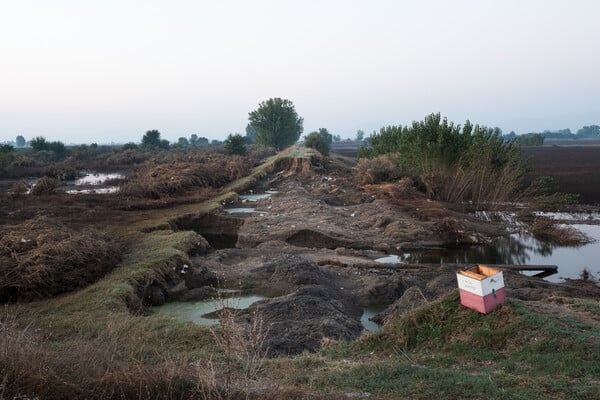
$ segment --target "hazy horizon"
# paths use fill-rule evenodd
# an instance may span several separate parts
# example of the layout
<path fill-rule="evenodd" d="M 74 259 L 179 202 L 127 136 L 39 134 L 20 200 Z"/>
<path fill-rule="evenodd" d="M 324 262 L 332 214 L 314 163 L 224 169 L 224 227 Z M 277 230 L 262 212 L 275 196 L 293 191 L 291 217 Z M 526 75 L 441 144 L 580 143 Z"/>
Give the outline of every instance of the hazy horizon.
<path fill-rule="evenodd" d="M 3 60 L 0 64 L 0 141 L 10 141 L 22 134 L 27 140 L 39 136 L 68 143 L 112 143 L 139 142 L 146 130 L 156 129 L 170 142 L 193 134 L 223 141 L 229 133 L 244 133 L 248 115 L 262 101 L 275 96 L 291 100 L 304 120 L 304 135 L 321 127 L 344 138 L 353 137 L 359 128 L 368 135 L 383 126 L 410 123 L 436 111 L 459 125 L 468 120 L 508 132 L 526 133 L 569 128 L 574 132 L 585 125 L 600 124 L 600 105 L 596 98 L 600 90 L 600 36 L 596 31 L 600 3 L 591 0 L 559 1 L 507 1 L 495 3 L 472 0 L 442 1 L 378 1 L 368 2 L 328 0 L 302 2 L 260 1 L 201 2 L 197 1 L 124 1 L 84 2 L 61 0 L 51 2 L 24 0 L 0 6 L 0 49 Z"/>

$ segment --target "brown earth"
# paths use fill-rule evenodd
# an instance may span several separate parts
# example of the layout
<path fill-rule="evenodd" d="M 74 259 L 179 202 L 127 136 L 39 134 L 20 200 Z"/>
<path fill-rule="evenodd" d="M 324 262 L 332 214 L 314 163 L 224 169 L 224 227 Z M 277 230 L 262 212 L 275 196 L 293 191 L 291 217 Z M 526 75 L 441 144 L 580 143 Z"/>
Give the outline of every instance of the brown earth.
<path fill-rule="evenodd" d="M 263 295 L 270 298 L 252 306 L 239 320 L 248 322 L 249 316 L 259 315 L 271 329 L 265 341 L 272 355 L 297 353 L 317 350 L 325 339 L 356 339 L 363 331 L 359 321 L 363 308 L 392 304 L 388 310 L 375 320 L 383 322 L 389 317 L 437 298 L 456 288 L 456 271 L 465 266 L 456 264 L 418 265 L 381 264 L 373 261 L 379 257 L 412 249 L 486 243 L 489 237 L 507 233 L 504 224 L 483 223 L 442 203 L 431 201 L 413 187 L 407 187 L 405 182 L 392 184 L 357 186 L 351 178 L 351 165 L 341 161 L 313 158 L 310 165 L 293 165 L 293 174 L 288 170 L 276 171 L 256 186 L 256 190 L 275 189 L 279 192 L 269 198 L 253 203 L 231 202 L 232 207 L 254 207 L 260 214 L 227 214 L 220 212 L 203 217 L 190 227 L 205 237 L 215 250 L 194 258 L 193 269 L 199 268 L 214 272 L 221 288 L 232 288 Z M 509 297 L 539 301 L 551 296 L 591 297 L 600 295 L 600 288 L 593 284 L 583 285 L 572 282 L 556 284 L 506 271 L 505 277 Z M 163 287 L 158 301 L 169 296 L 169 288 Z M 197 292 L 201 298 L 211 297 L 210 291 Z M 146 304 L 157 304 L 156 300 L 148 296 Z"/>
<path fill-rule="evenodd" d="M 3 196 L 0 208 L 2 234 L 41 215 L 61 223 L 68 229 L 79 231 L 92 225 L 107 232 L 130 232 L 135 225 L 143 232 L 168 229 L 196 231 L 206 239 L 198 248 L 206 253 L 193 259 L 192 265 L 182 265 L 165 274 L 163 278 L 139 287 L 139 294 L 146 306 L 162 304 L 166 301 L 201 299 L 215 296 L 215 288 L 235 288 L 264 295 L 270 298 L 251 308 L 239 321 L 246 321 L 250 315 L 260 315 L 271 329 L 266 342 L 272 355 L 316 350 L 325 339 L 354 339 L 362 333 L 360 321 L 362 308 L 397 303 L 381 319 L 419 304 L 418 294 L 426 301 L 430 301 L 456 288 L 455 272 L 465 265 L 397 265 L 376 263 L 376 258 L 413 249 L 487 243 L 490 237 L 505 234 L 507 227 L 502 223 L 484 223 L 450 205 L 429 200 L 408 181 L 378 185 L 357 185 L 353 178 L 353 163 L 345 159 L 314 157 L 287 159 L 276 163 L 262 180 L 254 183 L 254 191 L 274 188 L 279 192 L 267 199 L 252 204 L 262 214 L 231 215 L 219 210 L 210 214 L 193 212 L 198 201 L 216 194 L 201 187 L 195 190 L 186 184 L 185 194 L 171 193 L 171 185 L 166 186 L 170 195 L 141 204 L 147 200 L 119 195 L 68 195 L 62 194 Z M 600 289 L 594 285 L 581 285 L 571 282 L 559 285 L 506 272 L 508 295 L 527 300 L 541 300 L 549 296 L 587 297 L 600 295 Z M 162 213 L 173 217 L 167 224 L 144 226 L 143 221 Z M 239 200 L 226 205 L 248 206 Z M 96 276 L 75 286 L 81 286 L 100 277 Z M 123 234 L 119 240 L 134 240 Z"/>
<path fill-rule="evenodd" d="M 534 179 L 540 176 L 549 176 L 554 178 L 558 186 L 559 192 L 579 194 L 579 202 L 586 204 L 600 204 L 600 146 L 578 146 L 574 145 L 566 146 L 556 146 L 528 147 L 524 148 L 524 153 L 532 167 L 531 177 Z"/>

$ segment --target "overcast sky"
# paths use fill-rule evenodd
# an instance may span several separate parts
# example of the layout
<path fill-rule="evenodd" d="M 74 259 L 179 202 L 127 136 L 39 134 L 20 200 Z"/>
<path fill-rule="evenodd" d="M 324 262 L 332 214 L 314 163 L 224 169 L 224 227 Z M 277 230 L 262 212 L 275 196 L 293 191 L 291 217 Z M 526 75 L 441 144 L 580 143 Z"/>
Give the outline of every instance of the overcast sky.
<path fill-rule="evenodd" d="M 435 111 L 460 124 L 466 120 L 519 133 L 600 124 L 600 1 L 592 0 L 429 0 L 339 0 L 231 0 L 227 1 L 177 0 L 105 0 L 101 1 L 65 0 L 0 0 L 0 141 L 13 140 L 19 133 L 29 139 L 40 136 L 69 143 L 101 143 L 139 141 L 147 129 L 158 129 L 164 138 L 172 141 L 195 134 L 221 140 L 231 133 L 244 133 L 249 112 L 269 97 L 290 99 L 304 120 L 305 134 L 322 126 L 343 137 L 354 137 L 358 128 L 370 133 L 385 125 L 407 124 Z"/>

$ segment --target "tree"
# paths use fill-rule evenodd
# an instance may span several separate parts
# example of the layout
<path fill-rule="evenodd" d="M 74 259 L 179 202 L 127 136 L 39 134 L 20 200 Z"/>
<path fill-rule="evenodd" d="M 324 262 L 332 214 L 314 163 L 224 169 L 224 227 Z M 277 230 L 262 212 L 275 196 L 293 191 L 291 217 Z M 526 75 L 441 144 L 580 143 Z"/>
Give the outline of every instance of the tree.
<path fill-rule="evenodd" d="M 16 138 L 16 146 L 19 147 L 25 147 L 26 143 L 26 142 L 25 138 L 21 135 L 18 135 Z"/>
<path fill-rule="evenodd" d="M 328 131 L 326 128 L 319 128 L 318 133 L 320 134 L 324 141 L 330 145 L 333 141 L 333 137 Z"/>
<path fill-rule="evenodd" d="M 341 141 L 341 135 L 337 134 L 335 135 L 333 135 L 333 141 L 337 142 Z"/>
<path fill-rule="evenodd" d="M 299 117 L 292 102 L 288 100 L 279 98 L 271 98 L 259 104 L 258 109 L 249 113 L 249 121 L 252 126 L 257 132 L 256 143 L 267 146 L 272 146 L 281 149 L 285 148 L 297 142 L 303 130 L 303 118 Z"/>
<path fill-rule="evenodd" d="M 35 152 L 44 150 L 48 150 L 48 143 L 44 137 L 40 136 L 38 136 L 31 140 L 30 144 L 32 148 Z"/>
<path fill-rule="evenodd" d="M 225 141 L 224 147 L 227 154 L 246 155 L 247 151 L 244 138 L 239 134 L 232 135 L 231 133 Z"/>
<path fill-rule="evenodd" d="M 328 141 L 327 137 L 320 132 L 315 131 L 306 136 L 304 143 L 306 147 L 313 148 L 317 150 L 322 154 L 326 156 L 329 155 L 330 150 L 331 142 Z"/>
<path fill-rule="evenodd" d="M 363 141 L 365 133 L 361 130 L 359 128 L 356 133 L 356 141 Z"/>
<path fill-rule="evenodd" d="M 183 137 L 179 137 L 181 138 L 178 138 L 178 146 L 182 147 L 186 147 L 190 144 L 187 138 Z"/>
<path fill-rule="evenodd" d="M 145 133 L 142 139 L 142 147 L 146 148 L 155 149 L 169 149 L 169 140 L 161 140 L 161 133 L 157 130 L 150 130 Z"/>
<path fill-rule="evenodd" d="M 252 144 L 256 143 L 257 133 L 256 129 L 250 124 L 247 124 L 245 131 L 246 132 L 245 141 L 248 144 Z"/>

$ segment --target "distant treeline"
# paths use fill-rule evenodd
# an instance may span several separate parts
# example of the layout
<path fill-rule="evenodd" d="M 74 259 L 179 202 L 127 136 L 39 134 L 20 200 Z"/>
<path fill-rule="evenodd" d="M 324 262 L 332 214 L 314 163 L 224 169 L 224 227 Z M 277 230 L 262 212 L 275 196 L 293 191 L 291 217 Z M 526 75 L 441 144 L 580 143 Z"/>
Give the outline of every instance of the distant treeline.
<path fill-rule="evenodd" d="M 585 126 L 574 133 L 569 128 L 553 131 L 547 130 L 542 132 L 536 133 L 535 132 L 518 135 L 513 131 L 502 137 L 507 141 L 512 141 L 519 145 L 528 146 L 542 145 L 545 139 L 563 139 L 567 140 L 590 139 L 600 139 L 600 125 L 591 125 L 589 126 Z"/>

